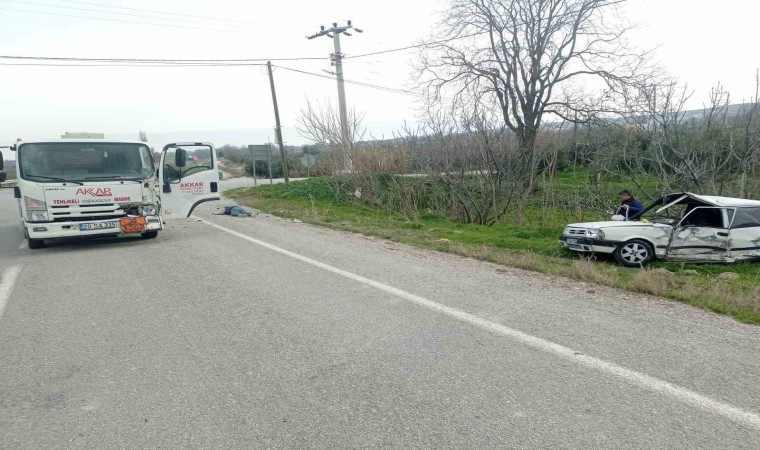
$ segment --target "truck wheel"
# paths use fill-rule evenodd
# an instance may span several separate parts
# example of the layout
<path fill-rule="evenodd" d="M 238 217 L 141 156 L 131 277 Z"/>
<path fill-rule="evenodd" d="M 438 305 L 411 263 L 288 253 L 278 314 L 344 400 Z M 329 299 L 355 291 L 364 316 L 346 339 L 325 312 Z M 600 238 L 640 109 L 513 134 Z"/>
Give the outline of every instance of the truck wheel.
<path fill-rule="evenodd" d="M 617 247 L 614 253 L 614 257 L 617 262 L 626 267 L 641 267 L 650 261 L 654 258 L 654 251 L 651 245 L 647 242 L 642 240 L 635 239 L 626 242 Z"/>
<path fill-rule="evenodd" d="M 27 239 L 27 244 L 29 249 L 39 249 L 44 247 L 44 240 L 40 239 Z"/>
<path fill-rule="evenodd" d="M 152 231 L 148 231 L 141 234 L 143 235 L 141 235 L 143 239 L 153 239 L 157 237 L 158 235 L 158 231 L 154 230 Z"/>

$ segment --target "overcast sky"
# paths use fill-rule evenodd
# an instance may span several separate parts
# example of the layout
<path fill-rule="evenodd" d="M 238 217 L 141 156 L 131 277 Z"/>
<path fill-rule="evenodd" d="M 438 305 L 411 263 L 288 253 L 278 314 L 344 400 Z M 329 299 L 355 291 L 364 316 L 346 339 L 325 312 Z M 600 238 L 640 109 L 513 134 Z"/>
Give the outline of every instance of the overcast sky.
<path fill-rule="evenodd" d="M 349 19 L 365 33 L 343 38 L 343 52 L 349 56 L 417 43 L 429 34 L 445 3 L 437 0 L 388 0 L 371 2 L 352 0 L 295 1 L 189 0 L 0 0 L 0 55 L 115 58 L 201 59 L 325 57 L 333 51 L 330 38 L 307 40 L 304 36 L 314 33 L 320 25 Z M 104 132 L 115 137 L 135 137 L 141 128 L 150 136 L 175 136 L 179 139 L 193 140 L 193 132 L 212 132 L 216 145 L 264 142 L 274 124 L 268 80 L 264 67 L 37 67 L 0 65 L 0 140 L 56 137 L 66 131 Z M 754 72 L 760 65 L 760 55 L 755 46 L 758 5 L 750 0 L 630 0 L 624 9 L 630 20 L 641 24 L 634 41 L 644 47 L 661 46 L 656 55 L 666 68 L 697 91 L 690 106 L 698 108 L 706 101 L 708 90 L 720 80 L 737 102 L 754 94 Z M 389 134 L 405 120 L 414 121 L 416 97 L 350 85 L 346 87 L 349 104 L 366 113 L 367 126 L 375 135 Z M 293 129 L 299 110 L 307 100 L 336 99 L 335 81 L 277 69 L 275 79 L 286 141 L 293 144 L 304 143 Z M 345 61 L 346 79 L 402 89 L 409 88 L 411 70 L 409 61 L 417 55 L 413 50 Z M 279 62 L 275 64 L 328 76 L 329 59 Z M 166 15 L 106 7 L 107 5 L 174 13 Z M 86 10 L 121 12 L 133 16 L 98 13 Z M 95 17 L 108 20 L 85 19 L 71 16 Z M 240 22 L 212 20 L 222 18 Z"/>

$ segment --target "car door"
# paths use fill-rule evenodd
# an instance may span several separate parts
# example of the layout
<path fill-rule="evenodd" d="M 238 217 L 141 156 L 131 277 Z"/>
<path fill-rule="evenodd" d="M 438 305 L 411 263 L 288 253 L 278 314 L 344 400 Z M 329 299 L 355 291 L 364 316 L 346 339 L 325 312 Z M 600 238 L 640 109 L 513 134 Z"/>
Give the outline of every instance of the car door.
<path fill-rule="evenodd" d="M 161 185 L 161 202 L 162 214 L 165 218 L 182 217 L 188 217 L 199 204 L 210 201 L 220 200 L 216 151 L 212 143 L 173 143 L 165 146 L 162 152 L 159 173 L 159 181 Z"/>
<path fill-rule="evenodd" d="M 750 259 L 760 259 L 760 207 L 741 207 L 736 209 L 731 226 L 731 255 L 739 260 Z"/>
<path fill-rule="evenodd" d="M 733 208 L 726 208 L 707 206 L 699 206 L 692 209 L 685 215 L 674 229 L 668 248 L 667 255 L 668 259 L 677 260 L 722 261 L 729 257 L 731 244 L 729 224 L 729 209 L 733 215 Z"/>

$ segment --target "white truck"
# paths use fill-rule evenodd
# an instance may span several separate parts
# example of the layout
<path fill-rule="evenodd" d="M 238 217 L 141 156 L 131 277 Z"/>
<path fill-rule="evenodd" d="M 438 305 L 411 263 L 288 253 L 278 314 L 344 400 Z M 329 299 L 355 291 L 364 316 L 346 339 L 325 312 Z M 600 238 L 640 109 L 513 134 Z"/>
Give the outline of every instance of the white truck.
<path fill-rule="evenodd" d="M 219 177 L 215 147 L 209 143 L 177 143 L 165 145 L 157 162 L 147 143 L 97 139 L 23 141 L 10 148 L 17 153 L 17 185 L 14 189 L 14 195 L 18 200 L 20 216 L 29 249 L 42 248 L 49 239 L 138 235 L 148 239 L 155 238 L 163 227 L 164 219 L 172 217 L 188 217 L 196 206 L 204 202 L 219 200 Z"/>

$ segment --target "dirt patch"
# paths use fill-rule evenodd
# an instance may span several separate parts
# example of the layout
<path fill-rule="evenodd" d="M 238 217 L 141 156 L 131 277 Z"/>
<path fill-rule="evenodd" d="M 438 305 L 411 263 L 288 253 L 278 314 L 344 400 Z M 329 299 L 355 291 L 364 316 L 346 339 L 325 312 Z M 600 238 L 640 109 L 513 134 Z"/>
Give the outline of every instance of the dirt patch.
<path fill-rule="evenodd" d="M 245 168 L 244 164 L 231 161 L 224 158 L 220 158 L 218 165 L 219 169 L 223 174 L 224 178 L 227 179 L 238 178 L 246 175 Z"/>

